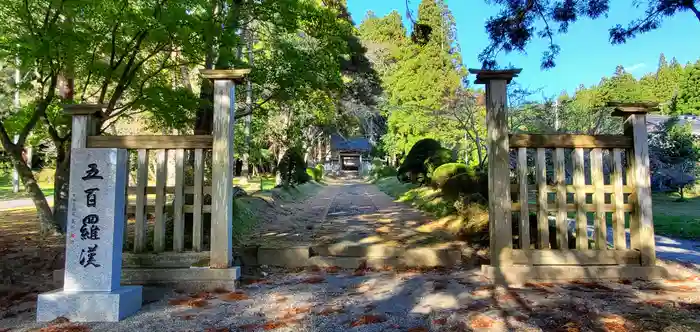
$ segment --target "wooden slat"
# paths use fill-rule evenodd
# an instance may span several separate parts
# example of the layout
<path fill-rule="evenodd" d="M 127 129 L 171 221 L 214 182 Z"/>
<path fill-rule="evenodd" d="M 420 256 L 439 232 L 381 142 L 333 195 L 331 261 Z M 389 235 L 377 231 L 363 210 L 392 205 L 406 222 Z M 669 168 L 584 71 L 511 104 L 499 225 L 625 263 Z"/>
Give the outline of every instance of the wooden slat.
<path fill-rule="evenodd" d="M 190 213 L 194 213 L 194 205 L 183 205 L 183 212 L 186 214 Z M 127 205 L 126 213 L 130 213 L 131 214 L 135 213 L 137 207 L 133 204 L 129 204 L 131 205 Z M 146 213 L 149 213 L 154 214 L 156 210 L 154 205 L 147 205 L 144 209 Z M 203 205 L 201 209 L 202 209 L 202 213 L 211 213 L 211 205 Z"/>
<path fill-rule="evenodd" d="M 134 253 L 140 253 L 145 250 L 147 241 L 147 233 L 148 231 L 146 221 L 147 216 L 145 211 L 146 199 L 145 187 L 146 187 L 148 180 L 148 150 L 144 149 L 138 149 L 137 165 L 136 188 L 135 192 L 136 196 L 135 227 Z"/>
<path fill-rule="evenodd" d="M 175 152 L 175 193 L 173 205 L 174 232 L 173 243 L 173 250 L 176 252 L 180 252 L 184 250 L 184 214 L 183 210 L 184 200 L 184 149 L 177 149 Z"/>
<path fill-rule="evenodd" d="M 585 135 L 563 134 L 550 134 L 546 135 L 536 134 L 513 134 L 509 135 L 509 148 L 519 148 L 523 147 L 536 148 L 631 148 L 633 143 L 630 137 L 618 135 Z"/>
<path fill-rule="evenodd" d="M 183 186 L 184 194 L 195 194 L 195 186 Z M 148 186 L 150 187 L 145 187 L 145 191 L 147 195 L 152 195 L 156 194 L 157 188 L 154 186 Z M 164 188 L 166 194 L 175 194 L 176 187 L 172 186 L 168 186 Z M 211 194 L 211 186 L 202 186 L 202 192 L 205 194 Z M 128 195 L 135 195 L 137 192 L 137 187 L 128 187 Z"/>
<path fill-rule="evenodd" d="M 560 249 L 564 249 L 568 248 L 568 231 L 566 195 L 565 170 L 565 156 L 563 148 L 557 148 L 555 151 L 555 172 L 557 188 L 556 197 L 557 213 L 556 217 L 557 239 L 558 246 Z"/>
<path fill-rule="evenodd" d="M 595 149 L 591 150 L 590 158 L 591 164 L 591 175 L 592 183 L 596 190 L 593 196 L 593 203 L 596 207 L 595 218 L 595 248 L 599 250 L 607 250 L 607 235 L 606 214 L 604 211 L 605 199 L 603 186 L 604 184 L 603 172 L 602 149 Z"/>
<path fill-rule="evenodd" d="M 636 183 L 634 176 L 635 172 L 635 158 L 633 150 L 629 149 L 624 152 L 627 158 L 627 164 L 626 179 L 628 187 L 632 187 L 633 191 L 628 198 L 628 204 L 636 204 L 637 200 L 635 187 Z M 629 218 L 630 242 L 630 249 L 640 250 L 641 248 L 639 233 L 639 216 L 638 211 L 630 211 Z"/>
<path fill-rule="evenodd" d="M 574 187 L 576 188 L 574 198 L 576 209 L 576 247 L 580 250 L 586 250 L 590 247 L 588 246 L 587 217 L 584 207 L 586 203 L 586 196 L 581 187 L 585 185 L 584 162 L 584 153 L 583 148 L 575 148 L 573 154 L 573 171 L 574 169 L 573 177 Z"/>
<path fill-rule="evenodd" d="M 203 241 L 202 210 L 203 198 L 202 186 L 203 182 L 204 165 L 203 149 L 195 149 L 194 172 L 194 187 L 193 194 L 194 192 L 193 223 L 193 251 L 202 251 Z M 211 192 L 211 187 L 208 191 Z"/>
<path fill-rule="evenodd" d="M 612 202 L 615 207 L 612 217 L 613 229 L 613 240 L 614 248 L 618 250 L 626 249 L 625 222 L 625 214 L 623 209 L 624 201 L 624 195 L 622 190 L 623 186 L 622 149 L 613 149 L 613 172 L 611 176 L 611 180 L 612 184 L 615 189 L 612 198 Z"/>
<path fill-rule="evenodd" d="M 156 193 L 155 216 L 154 241 L 154 252 L 163 252 L 165 249 L 166 227 L 165 212 L 164 210 L 166 197 L 165 194 L 165 188 L 167 177 L 167 167 L 166 163 L 167 159 L 167 150 L 162 149 L 156 151 Z"/>
<path fill-rule="evenodd" d="M 597 188 L 593 185 L 584 185 L 580 187 L 585 193 L 590 194 L 594 194 Z M 602 188 L 604 193 L 614 193 L 614 185 L 603 185 Z M 558 186 L 552 185 L 545 185 L 543 189 L 547 192 L 555 192 L 558 190 Z M 519 193 L 520 189 L 520 185 L 517 183 L 513 183 L 515 184 L 511 184 L 511 193 Z M 566 185 L 566 191 L 571 193 L 576 191 L 579 187 L 573 185 Z M 630 186 L 623 186 L 623 193 L 633 193 L 634 188 Z M 539 190 L 539 186 L 533 185 L 528 185 L 528 191 L 534 191 Z"/>
<path fill-rule="evenodd" d="M 527 163 L 527 148 L 518 148 L 518 183 L 520 184 L 519 201 L 521 202 L 528 202 L 528 195 L 527 170 L 528 172 Z M 519 228 L 520 248 L 526 250 L 530 248 L 530 233 L 528 204 L 521 204 L 520 213 L 520 223 Z"/>
<path fill-rule="evenodd" d="M 547 191 L 545 190 L 546 186 L 546 157 L 544 148 L 537 148 L 537 174 L 538 198 L 537 210 L 538 222 L 538 249 L 547 249 L 550 247 L 549 236 L 549 227 L 547 207 Z"/>
<path fill-rule="evenodd" d="M 87 147 L 92 148 L 113 148 L 136 149 L 211 149 L 213 140 L 211 135 L 130 135 L 126 136 L 88 136 L 87 141 Z"/>
<path fill-rule="evenodd" d="M 640 252 L 632 250 L 607 250 L 603 251 L 599 250 L 531 250 L 527 251 L 523 250 L 513 250 L 513 264 L 541 265 L 640 265 Z"/>
<path fill-rule="evenodd" d="M 584 204 L 583 208 L 585 212 L 596 212 L 598 207 L 594 204 Z M 612 212 L 616 210 L 616 206 L 612 204 L 603 204 L 602 207 L 602 211 L 607 212 Z M 577 207 L 576 204 L 564 204 L 565 211 L 577 211 Z M 623 212 L 631 212 L 634 208 L 634 204 L 624 204 L 622 207 Z M 518 202 L 513 202 L 511 205 L 511 209 L 514 211 L 520 210 L 521 204 Z M 547 206 L 546 210 L 549 212 L 558 212 L 560 207 L 556 206 Z M 539 209 L 538 204 L 529 204 L 529 210 L 535 210 Z"/>

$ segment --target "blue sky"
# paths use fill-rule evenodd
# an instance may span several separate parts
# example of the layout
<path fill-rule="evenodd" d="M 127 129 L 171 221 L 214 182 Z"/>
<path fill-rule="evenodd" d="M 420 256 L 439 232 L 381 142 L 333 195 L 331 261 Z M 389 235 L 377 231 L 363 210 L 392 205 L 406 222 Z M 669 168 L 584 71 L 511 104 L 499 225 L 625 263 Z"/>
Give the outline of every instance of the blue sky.
<path fill-rule="evenodd" d="M 640 35 L 623 45 L 611 45 L 608 40 L 608 29 L 618 23 L 625 25 L 631 20 L 642 14 L 644 8 L 633 8 L 633 0 L 614 0 L 608 17 L 595 20 L 581 20 L 571 25 L 568 34 L 558 36 L 556 40 L 561 48 L 556 67 L 547 71 L 541 71 L 540 66 L 541 53 L 547 46 L 544 41 L 536 40 L 529 45 L 526 54 L 512 53 L 508 55 L 501 55 L 498 59 L 500 66 L 509 64 L 524 69 L 517 81 L 522 85 L 531 89 L 542 88 L 543 94 L 548 97 L 554 96 L 565 90 L 571 93 L 582 83 L 587 86 L 598 83 L 601 77 L 613 75 L 616 65 L 623 65 L 629 72 L 638 77 L 648 72 L 655 71 L 658 64 L 659 54 L 663 52 L 669 61 L 674 56 L 683 64 L 689 61 L 694 62 L 700 57 L 700 23 L 691 12 L 681 13 L 664 21 L 660 29 Z M 488 43 L 484 25 L 487 18 L 497 13 L 498 8 L 487 4 L 484 0 L 445 0 L 456 19 L 458 40 L 460 46 L 464 64 L 471 68 L 481 67 L 477 56 Z M 359 25 L 368 10 L 372 10 L 379 17 L 396 10 L 405 17 L 405 0 L 348 0 L 348 6 L 354 20 Z M 409 2 L 415 16 L 420 0 L 410 0 Z"/>

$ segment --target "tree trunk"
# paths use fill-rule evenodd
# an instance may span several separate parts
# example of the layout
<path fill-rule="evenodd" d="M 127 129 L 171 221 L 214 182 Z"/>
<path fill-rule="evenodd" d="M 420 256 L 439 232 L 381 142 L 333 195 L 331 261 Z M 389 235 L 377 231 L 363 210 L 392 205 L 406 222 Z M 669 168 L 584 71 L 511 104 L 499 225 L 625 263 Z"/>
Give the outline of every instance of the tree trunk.
<path fill-rule="evenodd" d="M 10 146 L 3 144 L 4 149 L 10 153 L 14 168 L 18 171 L 20 179 L 24 185 L 26 191 L 34 203 L 37 210 L 37 214 L 41 226 L 40 231 L 42 235 L 51 235 L 57 233 L 61 229 L 54 222 L 51 209 L 32 172 L 21 155 L 22 147 L 14 145 Z"/>
<path fill-rule="evenodd" d="M 248 179 L 250 178 L 249 163 L 249 159 L 251 128 L 252 117 L 253 97 L 253 83 L 249 75 L 246 79 L 246 110 L 248 114 L 245 116 L 244 125 L 244 147 L 243 156 L 242 175 Z M 248 64 L 252 68 L 254 64 L 253 47 L 253 33 L 251 29 L 248 29 L 247 38 Z"/>
<path fill-rule="evenodd" d="M 61 231 L 65 232 L 67 228 L 67 222 L 69 190 L 70 162 L 70 145 L 66 142 L 54 142 L 57 151 L 56 168 L 54 175 L 54 210 L 53 217 L 54 223 Z"/>

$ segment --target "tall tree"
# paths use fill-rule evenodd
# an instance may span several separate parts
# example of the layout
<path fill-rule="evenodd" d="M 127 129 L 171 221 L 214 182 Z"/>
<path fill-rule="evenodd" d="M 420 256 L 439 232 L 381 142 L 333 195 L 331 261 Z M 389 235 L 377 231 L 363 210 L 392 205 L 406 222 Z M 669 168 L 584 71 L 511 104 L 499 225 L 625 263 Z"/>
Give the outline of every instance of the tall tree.
<path fill-rule="evenodd" d="M 685 69 L 685 76 L 680 85 L 680 92 L 677 99 L 677 109 L 676 114 L 691 114 L 700 115 L 700 60 L 693 65 L 687 65 Z"/>
<path fill-rule="evenodd" d="M 580 19 L 588 18 L 595 19 L 606 16 L 610 9 L 610 0 L 567 0 L 563 1 L 545 0 L 488 0 L 487 2 L 498 6 L 502 9 L 497 15 L 488 19 L 485 25 L 491 44 L 479 55 L 484 67 L 492 67 L 496 65 L 495 58 L 498 53 L 502 51 L 508 53 L 514 51 L 525 52 L 527 45 L 536 38 L 545 40 L 549 47 L 542 53 L 541 68 L 546 69 L 554 67 L 556 56 L 560 53 L 560 48 L 555 39 L 557 35 L 567 33 L 570 25 Z M 609 41 L 614 44 L 621 44 L 638 35 L 659 28 L 664 19 L 685 12 L 690 12 L 700 21 L 700 13 L 696 0 L 646 0 L 647 8 L 643 16 L 630 22 L 625 26 L 618 24 L 609 29 Z"/>

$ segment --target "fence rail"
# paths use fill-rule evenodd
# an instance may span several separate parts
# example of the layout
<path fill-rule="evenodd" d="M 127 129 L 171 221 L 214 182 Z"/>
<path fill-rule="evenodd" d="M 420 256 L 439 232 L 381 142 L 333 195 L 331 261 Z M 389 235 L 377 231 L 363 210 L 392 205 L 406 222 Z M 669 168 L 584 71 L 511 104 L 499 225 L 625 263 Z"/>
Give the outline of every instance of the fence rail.
<path fill-rule="evenodd" d="M 127 189 L 126 214 L 134 216 L 133 235 L 133 248 L 125 248 L 139 254 L 148 251 L 149 235 L 153 240 L 153 253 L 169 251 L 180 252 L 185 251 L 185 221 L 187 213 L 192 215 L 192 243 L 191 250 L 196 252 L 204 250 L 203 215 L 212 211 L 210 203 L 205 204 L 204 196 L 212 194 L 212 185 L 204 186 L 204 175 L 206 167 L 210 169 L 211 165 L 205 163 L 205 155 L 212 149 L 213 139 L 211 135 L 194 135 L 186 136 L 164 135 L 132 135 L 128 136 L 87 136 L 87 146 L 93 148 L 121 148 L 129 150 L 130 160 L 135 163 L 135 173 L 129 172 L 133 180 Z M 155 173 L 155 185 L 149 185 L 149 173 Z M 149 215 L 153 216 L 152 234 L 149 234 Z M 172 247 L 166 247 L 168 237 L 172 239 Z M 172 207 L 172 216 L 166 212 L 166 207 Z M 167 185 L 168 180 L 174 177 L 174 185 Z M 172 217 L 172 231 L 167 224 Z M 190 175 L 187 180 L 186 172 Z M 187 185 L 186 180 L 192 182 Z M 187 172 L 188 167 L 192 173 Z"/>
<path fill-rule="evenodd" d="M 553 148 L 552 160 L 547 160 L 547 149 L 534 142 L 535 149 L 525 146 L 514 148 L 517 155 L 517 162 L 511 174 L 515 174 L 515 183 L 511 184 L 514 201 L 511 205 L 511 209 L 516 215 L 519 222 L 518 242 L 515 246 L 526 251 L 533 248 L 532 237 L 536 238 L 533 249 L 548 249 L 555 245 L 560 249 L 590 250 L 588 223 L 592 220 L 594 231 L 594 250 L 608 251 L 607 240 L 607 221 L 609 212 L 612 223 L 614 249 L 627 250 L 625 236 L 625 213 L 635 213 L 635 201 L 630 158 L 624 166 L 622 154 L 633 154 L 633 149 L 612 148 L 582 148 L 575 145 L 572 149 Z M 570 248 L 568 237 L 570 233 L 570 214 L 573 215 L 576 241 L 575 248 Z M 531 235 L 530 210 L 537 214 L 536 234 Z M 554 232 L 555 243 L 550 243 L 550 213 L 554 214 L 555 223 Z M 612 171 L 606 174 L 603 167 L 605 154 L 608 158 L 608 162 L 613 164 Z M 536 202 L 530 202 L 530 193 L 533 189 L 538 193 Z M 534 161 L 528 159 L 528 150 L 534 150 L 532 154 L 537 156 Z M 548 170 L 553 170 L 551 177 L 552 186 L 547 183 Z M 535 173 L 535 183 L 530 183 L 529 173 Z"/>

